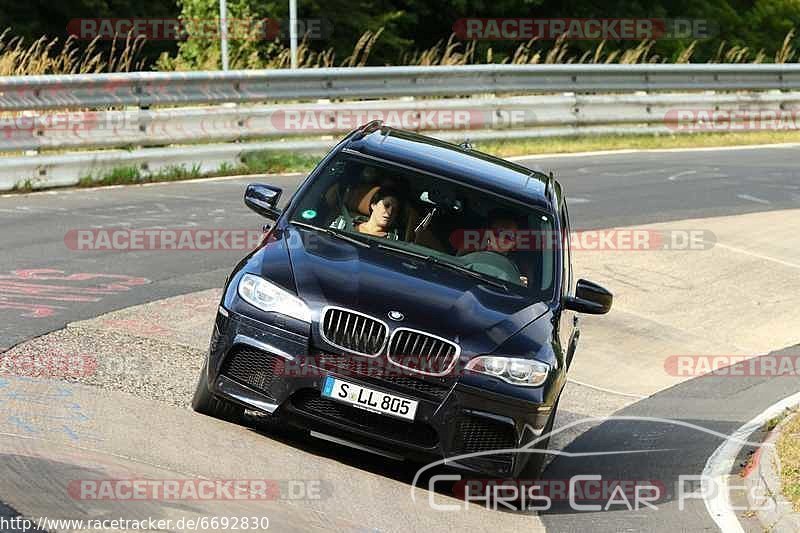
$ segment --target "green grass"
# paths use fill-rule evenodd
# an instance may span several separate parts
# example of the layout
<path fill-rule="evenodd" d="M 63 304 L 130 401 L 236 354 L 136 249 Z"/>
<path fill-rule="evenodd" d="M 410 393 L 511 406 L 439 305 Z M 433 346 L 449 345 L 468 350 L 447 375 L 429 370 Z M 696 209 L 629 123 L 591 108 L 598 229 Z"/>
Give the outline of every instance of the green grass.
<path fill-rule="evenodd" d="M 780 423 L 783 419 L 784 420 L 788 415 L 787 411 L 781 414 L 772 418 L 765 423 L 763 427 L 763 432 L 770 432 L 776 428 Z"/>
<path fill-rule="evenodd" d="M 29 178 L 22 181 L 15 183 L 13 187 L 10 192 L 15 193 L 27 193 L 33 191 L 35 188 L 35 179 Z"/>
<path fill-rule="evenodd" d="M 782 479 L 783 493 L 793 504 L 795 510 L 800 512 L 800 414 L 795 414 L 793 419 L 784 426 L 777 444 L 777 449 L 781 463 L 781 470 L 780 474 Z"/>
<path fill-rule="evenodd" d="M 262 151 L 260 152 L 254 152 L 244 155 L 242 168 L 248 172 L 256 173 L 260 172 L 271 173 L 305 171 L 309 171 L 314 168 L 319 161 L 321 155 L 313 155 L 288 152 Z"/>
<path fill-rule="evenodd" d="M 555 153 L 567 153 L 609 150 L 632 149 L 657 149 L 735 146 L 754 144 L 800 143 L 800 131 L 760 131 L 756 132 L 677 134 L 673 135 L 630 135 L 587 137 L 564 137 L 524 139 L 507 141 L 490 141 L 473 143 L 475 148 L 481 151 L 502 157 Z"/>
<path fill-rule="evenodd" d="M 190 169 L 182 165 L 178 166 L 169 166 L 157 172 L 148 174 L 145 173 L 137 167 L 128 166 L 114 168 L 97 176 L 93 175 L 82 176 L 79 180 L 78 187 L 87 187 L 138 184 L 152 182 L 177 181 L 201 177 L 204 175 L 200 169 L 200 164 L 195 164 Z"/>
<path fill-rule="evenodd" d="M 90 175 L 84 176 L 79 179 L 78 185 L 82 187 L 91 186 L 130 184 L 142 183 L 142 175 L 137 167 L 118 167 L 110 170 L 97 177 Z"/>
<path fill-rule="evenodd" d="M 767 433 L 773 430 L 784 420 L 793 414 L 793 413 L 789 408 L 785 409 L 777 415 L 770 419 L 763 425 L 762 430 L 763 432 Z"/>
<path fill-rule="evenodd" d="M 130 166 L 113 168 L 97 175 L 89 175 L 80 177 L 78 187 L 88 187 L 137 184 L 155 182 L 177 181 L 209 176 L 220 176 L 244 174 L 269 173 L 279 173 L 311 170 L 319 161 L 321 154 L 312 155 L 269 151 L 248 153 L 244 155 L 242 164 L 236 166 L 224 162 L 215 172 L 201 172 L 200 165 L 195 165 L 190 168 L 183 166 L 170 166 L 154 173 L 147 173 L 137 167 Z M 32 184 L 26 182 L 26 188 L 15 189 L 16 193 L 33 190 Z"/>

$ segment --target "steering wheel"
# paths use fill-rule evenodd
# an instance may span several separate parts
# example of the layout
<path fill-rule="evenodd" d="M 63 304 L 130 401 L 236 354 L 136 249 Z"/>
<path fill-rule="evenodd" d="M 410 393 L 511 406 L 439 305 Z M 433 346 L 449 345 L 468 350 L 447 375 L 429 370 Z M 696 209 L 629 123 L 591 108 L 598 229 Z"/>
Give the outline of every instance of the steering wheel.
<path fill-rule="evenodd" d="M 519 283 L 520 275 L 519 269 L 511 260 L 501 253 L 492 251 L 478 251 L 461 256 L 460 260 L 466 267 L 481 273 L 506 281 L 515 283 Z"/>

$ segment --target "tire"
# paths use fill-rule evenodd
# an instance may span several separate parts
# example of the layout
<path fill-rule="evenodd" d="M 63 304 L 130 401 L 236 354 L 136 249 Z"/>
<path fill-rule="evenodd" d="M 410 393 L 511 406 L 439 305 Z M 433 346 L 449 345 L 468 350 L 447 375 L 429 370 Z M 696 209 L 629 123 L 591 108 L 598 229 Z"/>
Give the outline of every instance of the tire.
<path fill-rule="evenodd" d="M 209 391 L 207 383 L 207 361 L 206 361 L 201 372 L 191 404 L 193 411 L 215 418 L 238 424 L 241 423 L 244 415 L 244 407 L 234 403 L 217 397 Z"/>
<path fill-rule="evenodd" d="M 526 453 L 529 457 L 528 461 L 518 476 L 519 479 L 532 480 L 540 478 L 544 468 L 547 454 L 543 453 Z M 545 450 L 548 448 L 550 437 L 554 424 L 560 398 L 556 400 L 543 432 L 545 438 L 536 443 L 533 447 L 539 450 Z"/>

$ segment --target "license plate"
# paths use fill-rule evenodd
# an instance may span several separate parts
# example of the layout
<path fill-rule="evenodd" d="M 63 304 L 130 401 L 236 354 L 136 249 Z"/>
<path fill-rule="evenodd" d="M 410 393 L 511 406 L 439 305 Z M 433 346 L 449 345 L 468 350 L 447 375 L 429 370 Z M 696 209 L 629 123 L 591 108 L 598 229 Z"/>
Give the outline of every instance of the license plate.
<path fill-rule="evenodd" d="M 323 396 L 366 410 L 407 420 L 414 420 L 418 405 L 417 401 L 375 390 L 331 376 L 327 376 L 322 391 Z"/>

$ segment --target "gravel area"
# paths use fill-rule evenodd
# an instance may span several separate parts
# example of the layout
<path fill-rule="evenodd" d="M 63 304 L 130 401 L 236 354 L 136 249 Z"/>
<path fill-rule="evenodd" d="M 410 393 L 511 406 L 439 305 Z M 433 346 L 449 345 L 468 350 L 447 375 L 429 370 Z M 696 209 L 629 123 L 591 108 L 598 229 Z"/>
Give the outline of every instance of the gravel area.
<path fill-rule="evenodd" d="M 184 407 L 189 405 L 210 337 L 219 291 L 214 290 L 190 295 L 186 295 L 125 309 L 89 320 L 70 324 L 66 328 L 23 343 L 0 355 L 0 373 L 41 378 L 48 378 L 97 386 L 107 390 L 121 391 L 151 400 L 157 400 Z"/>
<path fill-rule="evenodd" d="M 102 387 L 106 389 L 130 393 L 143 398 L 167 402 L 179 406 L 188 406 L 205 353 L 193 348 L 126 334 L 118 334 L 79 327 L 69 327 L 63 330 L 32 340 L 0 355 L 0 363 L 14 374 L 47 377 Z"/>

